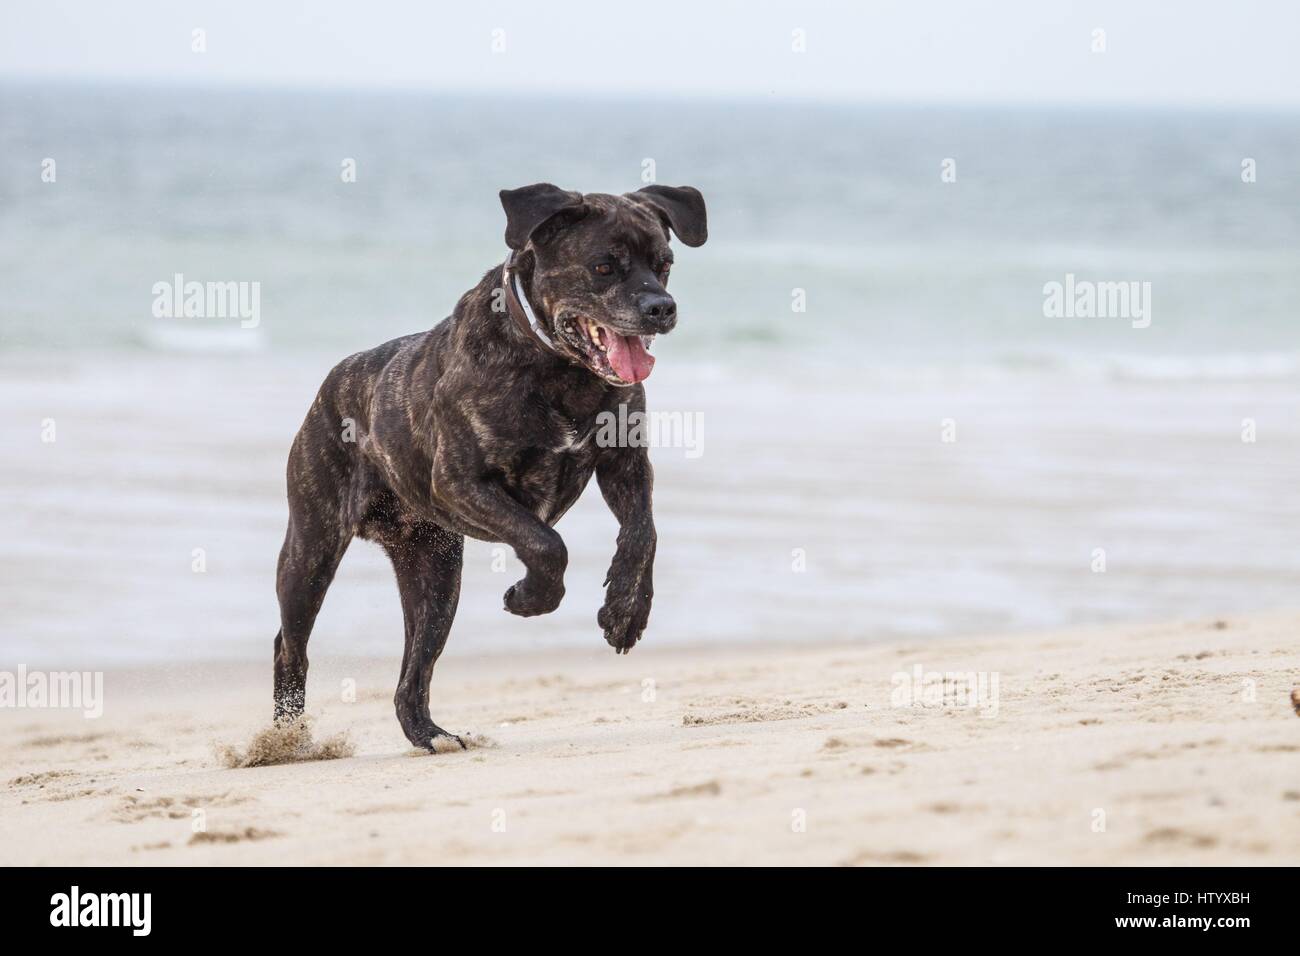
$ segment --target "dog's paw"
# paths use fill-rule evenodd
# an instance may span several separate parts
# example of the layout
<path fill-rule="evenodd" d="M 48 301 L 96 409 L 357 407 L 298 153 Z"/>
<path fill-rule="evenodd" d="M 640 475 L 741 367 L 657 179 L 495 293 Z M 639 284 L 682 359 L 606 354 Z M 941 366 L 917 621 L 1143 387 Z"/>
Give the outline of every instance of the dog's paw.
<path fill-rule="evenodd" d="M 646 598 L 627 601 L 608 600 L 598 613 L 597 622 L 604 632 L 605 640 L 620 654 L 628 654 L 641 637 L 647 624 L 650 611 L 650 600 Z"/>
<path fill-rule="evenodd" d="M 565 593 L 565 588 L 561 581 L 538 584 L 534 576 L 530 574 L 510 587 L 504 595 L 504 605 L 506 610 L 513 614 L 526 617 L 550 613 L 558 607 Z"/>
<path fill-rule="evenodd" d="M 407 738 L 415 747 L 433 753 L 442 753 L 450 751 L 469 749 L 462 738 L 445 730 L 432 721 L 427 713 L 422 713 L 417 709 L 409 710 L 399 705 L 398 712 L 398 719 Z"/>
<path fill-rule="evenodd" d="M 443 731 L 441 731 L 420 744 L 423 749 L 435 754 L 467 750 L 468 746 L 460 736 Z"/>

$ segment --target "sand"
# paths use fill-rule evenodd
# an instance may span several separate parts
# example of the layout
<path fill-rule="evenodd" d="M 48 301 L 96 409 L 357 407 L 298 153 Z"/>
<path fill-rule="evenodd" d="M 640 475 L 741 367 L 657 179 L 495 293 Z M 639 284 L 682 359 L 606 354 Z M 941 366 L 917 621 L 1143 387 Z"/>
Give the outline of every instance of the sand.
<path fill-rule="evenodd" d="M 322 760 L 228 769 L 222 748 L 245 753 L 269 717 L 269 663 L 109 671 L 103 716 L 95 720 L 65 711 L 0 709 L 0 863 L 7 864 L 1159 864 L 1300 864 L 1300 722 L 1289 697 L 1300 678 L 1300 613 L 910 643 L 657 648 L 649 643 L 624 659 L 601 647 L 445 659 L 434 676 L 435 720 L 474 741 L 470 749 L 418 755 L 404 742 L 391 711 L 397 661 L 314 659 L 309 694 L 312 741 L 297 740 L 293 752 L 325 743 Z M 955 675 L 944 699 L 934 673 L 973 675 L 976 694 L 963 698 Z"/>

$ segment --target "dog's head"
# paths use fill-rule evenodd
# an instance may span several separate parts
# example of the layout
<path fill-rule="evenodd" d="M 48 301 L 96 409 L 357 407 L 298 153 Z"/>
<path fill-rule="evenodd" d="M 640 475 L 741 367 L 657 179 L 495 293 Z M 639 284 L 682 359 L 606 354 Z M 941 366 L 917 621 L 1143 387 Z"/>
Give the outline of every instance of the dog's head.
<path fill-rule="evenodd" d="M 687 246 L 701 246 L 707 238 L 706 210 L 702 196 L 695 188 L 652 185 L 622 196 L 576 193 L 543 183 L 499 193 L 507 216 L 506 239 L 528 281 L 531 303 L 545 332 L 565 355 L 607 381 L 621 386 L 646 379 L 655 361 L 646 351 L 655 335 L 670 332 L 677 323 L 676 303 L 665 289 L 673 257 L 669 244 L 669 229 Z"/>

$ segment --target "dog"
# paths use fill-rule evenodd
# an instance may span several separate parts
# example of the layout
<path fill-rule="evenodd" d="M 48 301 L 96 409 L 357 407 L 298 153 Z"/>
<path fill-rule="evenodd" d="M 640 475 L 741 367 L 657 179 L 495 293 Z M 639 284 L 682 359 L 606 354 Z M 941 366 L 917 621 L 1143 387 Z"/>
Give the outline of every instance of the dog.
<path fill-rule="evenodd" d="M 651 611 L 656 534 L 652 512 L 653 471 L 645 446 L 603 447 L 593 437 L 601 413 L 645 411 L 644 381 L 654 364 L 649 342 L 677 325 L 676 303 L 666 289 L 672 259 L 670 236 L 693 248 L 707 239 L 706 207 L 695 188 L 651 185 L 625 195 L 583 194 L 542 183 L 499 193 L 506 217 L 507 261 L 489 270 L 438 326 L 350 356 L 330 371 L 291 446 L 287 467 L 289 520 L 275 578 L 281 618 L 274 651 L 274 712 L 277 722 L 296 719 L 304 710 L 310 632 L 340 561 L 354 536 L 378 543 L 391 558 L 403 611 L 406 643 L 394 701 L 398 720 L 411 744 L 432 751 L 439 736 L 465 743 L 433 722 L 428 702 L 432 672 L 447 640 L 458 603 L 465 536 L 511 546 L 526 571 L 504 594 L 505 610 L 524 617 L 553 612 L 563 597 L 568 550 L 553 526 L 577 500 L 593 475 L 620 527 L 597 623 L 616 653 L 627 654 L 642 636 Z"/>

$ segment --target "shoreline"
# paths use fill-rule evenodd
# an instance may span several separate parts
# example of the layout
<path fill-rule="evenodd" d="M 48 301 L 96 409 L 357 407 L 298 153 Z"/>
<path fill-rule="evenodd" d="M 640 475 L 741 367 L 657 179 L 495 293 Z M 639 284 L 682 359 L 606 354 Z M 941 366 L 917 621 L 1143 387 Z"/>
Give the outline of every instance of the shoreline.
<path fill-rule="evenodd" d="M 390 705 L 399 661 L 319 657 L 313 663 L 307 704 L 317 741 L 344 734 L 355 755 L 332 760 L 226 770 L 218 748 L 244 745 L 270 721 L 270 664 L 251 663 L 119 668 L 105 674 L 104 716 L 91 720 L 66 711 L 0 709 L 0 864 L 581 864 L 1112 864 L 1293 865 L 1300 861 L 1300 789 L 1293 772 L 1300 752 L 1289 695 L 1300 667 L 1299 612 L 1155 625 L 1119 625 L 1043 633 L 871 644 L 641 645 L 625 659 L 603 647 L 447 657 L 434 673 L 433 717 L 449 730 L 486 737 L 487 747 L 417 756 L 401 735 Z M 934 674 L 976 675 L 974 699 L 926 694 Z"/>
<path fill-rule="evenodd" d="M 781 373 L 751 383 L 689 363 L 666 363 L 653 374 L 652 409 L 700 416 L 703 455 L 688 459 L 686 448 L 652 448 L 659 543 L 651 640 L 685 646 L 777 639 L 907 640 L 1257 611 L 1295 604 L 1300 568 L 1290 490 L 1298 467 L 1297 385 L 1280 383 L 1170 390 L 1168 385 L 856 383 Z M 84 666 L 97 659 L 263 659 L 280 618 L 273 581 L 286 523 L 284 468 L 289 444 L 330 363 L 273 355 L 234 359 L 149 355 L 107 363 L 68 357 L 63 374 L 0 376 L 0 396 L 11 408 L 13 451 L 0 491 L 19 503 L 3 555 L 8 659 L 34 666 Z M 522 621 L 502 611 L 502 594 L 524 571 L 510 548 L 466 541 L 462 594 L 450 642 L 451 652 L 599 643 L 595 619 L 619 528 L 596 488 L 590 485 L 557 526 L 570 554 L 565 602 L 552 614 Z M 359 541 L 347 550 L 313 635 L 313 649 L 387 657 L 399 646 L 404 627 L 390 563 L 381 548 Z M 1259 423 L 1259 442 L 1242 442 L 1239 428 L 1245 416 Z M 57 441 L 46 443 L 29 423 L 57 421 Z M 50 614 L 69 600 L 69 580 L 77 603 L 96 613 Z M 942 441 L 944 420 L 958 420 L 955 443 Z M 800 416 L 801 408 L 836 409 L 835 415 Z M 1109 570 L 1098 574 L 1098 548 Z"/>

